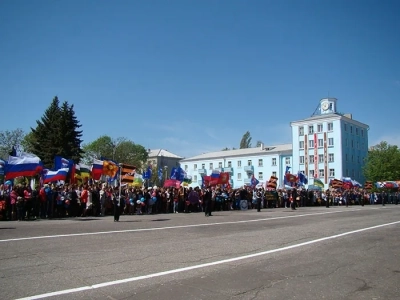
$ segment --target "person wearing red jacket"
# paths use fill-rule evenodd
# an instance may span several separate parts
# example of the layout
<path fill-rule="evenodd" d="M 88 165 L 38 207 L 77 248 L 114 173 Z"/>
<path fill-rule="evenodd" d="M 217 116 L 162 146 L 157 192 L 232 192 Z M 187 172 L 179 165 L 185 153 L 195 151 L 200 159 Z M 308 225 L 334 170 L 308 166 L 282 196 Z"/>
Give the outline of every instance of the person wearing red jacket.
<path fill-rule="evenodd" d="M 81 217 L 86 217 L 87 209 L 88 196 L 89 196 L 88 190 L 88 186 L 86 185 L 84 185 L 80 196 L 81 208 L 81 213 L 82 211 Z"/>

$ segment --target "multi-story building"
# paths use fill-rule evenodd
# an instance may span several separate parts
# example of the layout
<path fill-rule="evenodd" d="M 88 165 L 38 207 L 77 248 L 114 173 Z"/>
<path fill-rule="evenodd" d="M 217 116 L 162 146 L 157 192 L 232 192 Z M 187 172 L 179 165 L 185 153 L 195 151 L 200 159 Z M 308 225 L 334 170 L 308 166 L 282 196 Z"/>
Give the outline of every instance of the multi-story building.
<path fill-rule="evenodd" d="M 319 106 L 315 114 L 309 118 L 297 121 L 291 122 L 292 132 L 293 154 L 293 172 L 300 171 L 307 175 L 312 185 L 313 178 L 319 178 L 327 187 L 330 180 L 336 178 L 349 177 L 361 183 L 365 181 L 362 170 L 363 164 L 368 152 L 368 132 L 369 126 L 353 119 L 351 114 L 342 114 L 337 111 L 337 98 L 325 98 L 320 100 Z"/>
<path fill-rule="evenodd" d="M 284 145 L 267 146 L 261 145 L 261 147 L 232 150 L 227 150 L 202 154 L 194 157 L 184 159 L 180 161 L 180 165 L 188 174 L 192 176 L 193 186 L 201 185 L 202 182 L 201 177 L 205 175 L 210 175 L 213 170 L 230 173 L 230 183 L 233 188 L 240 187 L 244 185 L 249 185 L 253 175 L 263 185 L 273 175 L 281 179 L 285 171 L 287 166 L 292 166 L 292 144 L 282 144 Z"/>
<path fill-rule="evenodd" d="M 192 176 L 193 186 L 201 185 L 201 176 L 211 174 L 212 170 L 217 170 L 231 173 L 231 185 L 235 188 L 249 184 L 253 175 L 263 184 L 268 181 L 271 175 L 278 177 L 279 185 L 283 187 L 283 177 L 287 166 L 291 166 L 291 173 L 302 172 L 308 176 L 309 184 L 313 184 L 313 178 L 319 178 L 324 184 L 327 189 L 330 180 L 336 178 L 349 177 L 361 183 L 365 181 L 362 170 L 363 164 L 368 152 L 368 132 L 369 126 L 353 119 L 351 114 L 342 114 L 337 111 L 337 98 L 325 98 L 320 100 L 319 106 L 314 115 L 308 118 L 290 123 L 292 130 L 292 144 L 269 146 L 260 145 L 261 147 L 213 152 L 180 160 L 180 165 L 188 174 Z"/>

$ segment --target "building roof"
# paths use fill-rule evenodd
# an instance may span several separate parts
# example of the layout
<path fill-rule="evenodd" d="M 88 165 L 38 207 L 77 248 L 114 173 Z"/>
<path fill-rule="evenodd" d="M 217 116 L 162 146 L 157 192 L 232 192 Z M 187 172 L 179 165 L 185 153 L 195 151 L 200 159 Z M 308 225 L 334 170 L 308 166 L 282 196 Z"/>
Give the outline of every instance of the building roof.
<path fill-rule="evenodd" d="M 148 154 L 148 156 L 149 158 L 160 157 L 172 158 L 181 159 L 183 158 L 164 149 L 151 149 Z"/>
<path fill-rule="evenodd" d="M 280 144 L 282 145 L 266 146 L 249 148 L 230 150 L 225 150 L 213 152 L 206 153 L 192 157 L 186 158 L 180 161 L 182 162 L 189 161 L 201 161 L 213 159 L 233 157 L 238 157 L 258 155 L 272 154 L 276 154 L 282 152 L 292 152 L 292 144 Z"/>
<path fill-rule="evenodd" d="M 352 118 L 351 114 L 331 113 L 327 113 L 329 114 L 317 114 L 305 119 L 294 121 L 291 122 L 291 125 L 297 124 L 306 123 L 313 121 L 328 119 L 334 120 L 341 119 L 345 120 L 345 121 L 359 125 L 361 127 L 369 128 L 368 124 L 363 123 Z"/>

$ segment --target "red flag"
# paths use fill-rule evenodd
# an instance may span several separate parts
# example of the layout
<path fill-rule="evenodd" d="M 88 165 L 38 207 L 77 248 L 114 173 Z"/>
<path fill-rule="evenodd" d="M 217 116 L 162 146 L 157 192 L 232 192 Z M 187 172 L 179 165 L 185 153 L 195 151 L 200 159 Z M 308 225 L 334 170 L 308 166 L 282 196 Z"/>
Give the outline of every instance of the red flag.
<path fill-rule="evenodd" d="M 229 181 L 230 176 L 228 172 L 221 172 L 220 174 L 218 183 L 221 184 L 227 184 Z"/>

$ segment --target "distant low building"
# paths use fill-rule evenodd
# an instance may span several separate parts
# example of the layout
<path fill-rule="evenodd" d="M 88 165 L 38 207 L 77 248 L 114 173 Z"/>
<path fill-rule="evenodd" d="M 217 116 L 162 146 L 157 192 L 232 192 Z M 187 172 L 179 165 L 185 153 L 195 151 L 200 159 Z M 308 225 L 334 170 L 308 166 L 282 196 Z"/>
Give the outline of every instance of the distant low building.
<path fill-rule="evenodd" d="M 169 173 L 172 168 L 177 167 L 181 164 L 179 163 L 183 158 L 164 149 L 148 149 L 148 157 L 147 164 L 149 164 L 153 166 L 157 166 L 157 168 L 163 168 L 167 178 L 169 178 L 170 173 Z"/>

